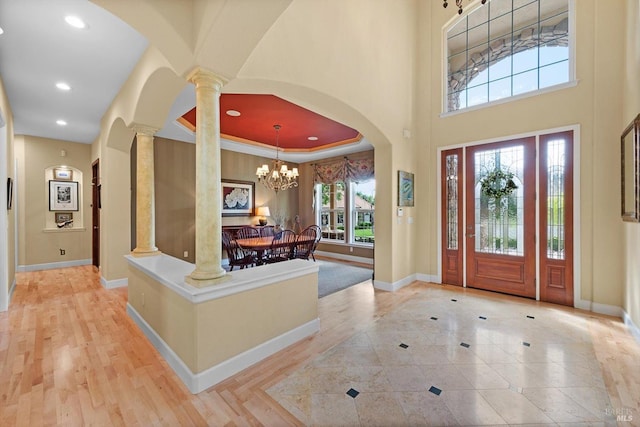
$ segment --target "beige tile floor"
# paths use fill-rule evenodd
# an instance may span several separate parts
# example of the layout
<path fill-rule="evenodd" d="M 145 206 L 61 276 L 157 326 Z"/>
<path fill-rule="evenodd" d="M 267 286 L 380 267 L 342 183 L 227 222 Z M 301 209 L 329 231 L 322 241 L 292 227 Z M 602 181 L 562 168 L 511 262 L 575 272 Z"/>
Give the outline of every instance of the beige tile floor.
<path fill-rule="evenodd" d="M 539 305 L 515 298 L 497 298 L 449 291 L 444 287 L 429 287 L 418 297 L 378 320 L 370 327 L 322 354 L 267 391 L 274 399 L 306 425 L 329 426 L 516 425 L 558 425 L 587 426 L 616 425 L 615 411 L 626 411 L 635 416 L 635 421 L 625 425 L 640 425 L 640 413 L 635 413 L 640 396 L 630 396 L 630 402 L 636 401 L 635 408 L 613 408 L 607 392 L 588 326 L 589 314 L 547 305 Z M 358 394 L 352 397 L 346 393 L 354 389 Z"/>

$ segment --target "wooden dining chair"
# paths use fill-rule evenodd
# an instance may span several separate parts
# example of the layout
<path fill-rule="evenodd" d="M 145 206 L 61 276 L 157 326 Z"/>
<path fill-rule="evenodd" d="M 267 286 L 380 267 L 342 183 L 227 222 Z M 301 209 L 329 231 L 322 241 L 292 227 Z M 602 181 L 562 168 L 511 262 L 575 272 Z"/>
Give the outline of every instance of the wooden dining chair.
<path fill-rule="evenodd" d="M 314 253 L 321 238 L 321 230 L 319 226 L 315 225 L 311 225 L 306 228 L 297 236 L 294 251 L 294 257 L 307 260 L 311 257 L 315 263 Z"/>
<path fill-rule="evenodd" d="M 241 269 L 255 265 L 256 261 L 254 256 L 251 254 L 246 254 L 237 244 L 228 232 L 224 231 L 222 233 L 222 241 L 223 247 L 227 253 L 229 263 L 230 271 L 233 271 L 233 268 L 237 266 Z"/>
<path fill-rule="evenodd" d="M 254 238 L 260 238 L 260 233 L 258 229 L 250 226 L 244 226 L 237 230 L 236 235 L 237 240 L 243 239 Z M 244 248 L 240 244 L 239 246 L 242 252 L 244 257 L 251 257 L 258 262 L 258 254 L 255 250 Z"/>
<path fill-rule="evenodd" d="M 288 260 L 292 258 L 294 247 L 296 240 L 296 235 L 294 231 L 289 229 L 285 229 L 276 234 L 273 239 L 270 248 L 267 253 L 267 256 L 265 260 L 266 263 L 274 263 Z"/>
<path fill-rule="evenodd" d="M 256 237 L 260 237 L 260 231 L 256 228 L 249 226 L 242 226 L 236 233 L 236 238 L 239 239 L 252 238 Z"/>

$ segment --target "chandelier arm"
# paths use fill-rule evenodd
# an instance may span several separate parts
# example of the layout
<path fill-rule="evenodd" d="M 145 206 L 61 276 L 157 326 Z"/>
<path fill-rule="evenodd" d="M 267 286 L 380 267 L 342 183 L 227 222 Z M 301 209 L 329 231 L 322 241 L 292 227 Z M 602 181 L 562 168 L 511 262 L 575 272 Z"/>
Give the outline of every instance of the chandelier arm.
<path fill-rule="evenodd" d="M 273 170 L 269 171 L 267 166 L 259 167 L 256 173 L 259 182 L 263 184 L 266 187 L 276 192 L 289 189 L 298 186 L 297 178 L 298 176 L 298 172 L 297 168 L 289 169 L 285 163 L 279 159 L 279 131 L 281 126 L 277 124 L 273 126 L 276 131 L 276 159 L 272 161 Z"/>

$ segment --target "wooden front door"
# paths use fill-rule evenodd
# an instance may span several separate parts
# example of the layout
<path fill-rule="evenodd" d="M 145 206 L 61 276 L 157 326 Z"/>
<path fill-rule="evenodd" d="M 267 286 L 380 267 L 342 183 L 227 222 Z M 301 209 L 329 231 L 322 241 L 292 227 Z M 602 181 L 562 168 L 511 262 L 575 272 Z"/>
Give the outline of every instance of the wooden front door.
<path fill-rule="evenodd" d="M 536 298 L 535 214 L 536 210 L 535 191 L 535 137 L 469 147 L 466 151 L 466 282 L 468 287 L 484 289 L 532 298 Z"/>
<path fill-rule="evenodd" d="M 573 242 L 573 131 L 565 131 L 533 137 L 441 151 L 442 283 L 460 285 L 522 296 L 570 306 L 574 305 Z"/>

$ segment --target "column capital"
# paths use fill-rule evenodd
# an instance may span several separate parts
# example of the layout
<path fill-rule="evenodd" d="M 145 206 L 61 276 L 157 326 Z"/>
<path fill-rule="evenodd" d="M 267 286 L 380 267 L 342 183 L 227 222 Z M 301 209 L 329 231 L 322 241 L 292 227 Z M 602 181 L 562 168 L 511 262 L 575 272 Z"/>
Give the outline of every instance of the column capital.
<path fill-rule="evenodd" d="M 198 86 L 216 88 L 219 92 L 222 88 L 228 81 L 228 80 L 210 71 L 203 68 L 198 67 L 193 70 L 187 75 L 187 80 L 193 83 Z"/>
<path fill-rule="evenodd" d="M 129 127 L 137 133 L 135 134 L 141 134 L 150 136 L 154 136 L 157 131 L 158 133 L 159 129 L 159 128 L 154 127 L 142 124 L 133 123 L 133 124 Z"/>

